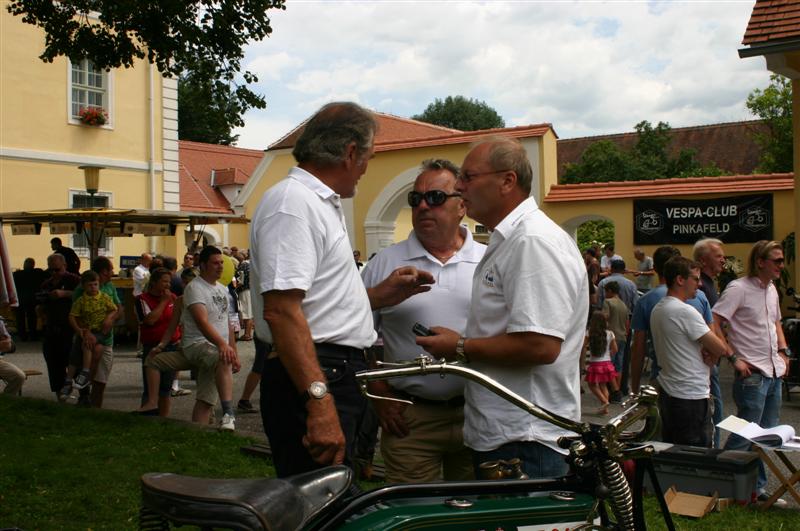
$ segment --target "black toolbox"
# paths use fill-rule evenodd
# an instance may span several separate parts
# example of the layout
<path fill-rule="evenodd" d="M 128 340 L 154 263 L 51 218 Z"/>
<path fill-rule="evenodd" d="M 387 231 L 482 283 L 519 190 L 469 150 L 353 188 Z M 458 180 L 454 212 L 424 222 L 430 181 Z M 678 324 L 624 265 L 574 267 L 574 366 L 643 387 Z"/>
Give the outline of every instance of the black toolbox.
<path fill-rule="evenodd" d="M 757 452 L 713 449 L 653 442 L 656 452 L 652 460 L 661 487 L 663 491 L 674 485 L 678 491 L 707 496 L 717 492 L 720 498 L 732 498 L 741 503 L 750 503 L 755 488 L 759 459 Z M 647 488 L 653 491 L 648 475 L 645 474 Z"/>

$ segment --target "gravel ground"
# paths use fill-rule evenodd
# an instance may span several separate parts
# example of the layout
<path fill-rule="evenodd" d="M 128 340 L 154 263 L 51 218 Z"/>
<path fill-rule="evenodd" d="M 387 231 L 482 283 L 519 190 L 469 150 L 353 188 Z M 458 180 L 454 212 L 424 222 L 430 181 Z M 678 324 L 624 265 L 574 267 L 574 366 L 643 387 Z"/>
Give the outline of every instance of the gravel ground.
<path fill-rule="evenodd" d="M 130 344 L 115 345 L 114 365 L 110 380 L 106 390 L 104 408 L 125 411 L 132 411 L 138 408 L 141 391 L 141 362 L 136 356 L 135 347 Z M 23 369 L 33 369 L 42 371 L 42 376 L 30 376 L 23 389 L 23 396 L 55 400 L 54 394 L 50 391 L 40 342 L 20 342 L 17 346 L 17 352 L 6 356 L 6 360 L 11 362 Z M 190 395 L 173 398 L 171 418 L 189 421 L 194 401 L 195 383 L 190 380 L 188 370 L 181 374 L 181 387 L 194 391 Z M 254 342 L 239 342 L 238 348 L 243 370 L 234 376 L 234 401 L 240 397 L 246 376 L 252 364 L 254 353 Z M 237 432 L 265 442 L 260 414 L 238 414 L 236 421 Z M 790 394 L 791 401 L 784 399 L 780 423 L 793 425 L 796 429 L 800 424 L 800 389 Z M 721 368 L 721 381 L 726 416 L 735 413 L 731 392 L 733 374 L 728 364 L 722 363 Z M 582 395 L 583 411 L 591 411 L 597 408 L 596 399 L 587 391 Z M 795 465 L 800 467 L 800 451 L 788 454 Z M 591 422 L 602 422 L 602 418 L 585 414 L 584 419 Z M 770 473 L 770 488 L 774 489 L 780 484 Z M 258 406 L 259 392 L 257 388 L 252 398 L 254 405 Z M 790 496 L 784 496 L 792 506 L 799 507 Z M 611 415 L 620 412 L 620 407 L 612 405 Z M 216 416 L 220 419 L 221 413 L 218 406 Z M 723 444 L 727 435 L 723 432 Z"/>

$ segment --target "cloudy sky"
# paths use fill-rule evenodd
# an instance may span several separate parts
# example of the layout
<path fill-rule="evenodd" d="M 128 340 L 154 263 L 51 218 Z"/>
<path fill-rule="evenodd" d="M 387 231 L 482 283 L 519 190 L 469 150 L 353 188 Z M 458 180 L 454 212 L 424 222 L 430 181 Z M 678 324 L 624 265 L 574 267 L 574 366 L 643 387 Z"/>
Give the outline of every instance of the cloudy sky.
<path fill-rule="evenodd" d="M 737 54 L 754 2 L 750 1 L 510 1 L 314 1 L 288 0 L 286 11 L 272 11 L 273 36 L 247 47 L 244 67 L 260 76 L 255 89 L 266 96 L 267 108 L 248 112 L 245 127 L 239 130 L 239 147 L 262 149 L 283 136 L 325 103 L 334 100 L 353 100 L 372 109 L 406 117 L 422 112 L 433 99 L 456 95 L 479 99 L 494 107 L 510 126 L 551 122 L 560 138 L 630 131 L 639 120 L 664 121 L 675 127 L 751 119 L 744 103 L 749 92 L 770 82 L 763 58 L 740 59 Z"/>

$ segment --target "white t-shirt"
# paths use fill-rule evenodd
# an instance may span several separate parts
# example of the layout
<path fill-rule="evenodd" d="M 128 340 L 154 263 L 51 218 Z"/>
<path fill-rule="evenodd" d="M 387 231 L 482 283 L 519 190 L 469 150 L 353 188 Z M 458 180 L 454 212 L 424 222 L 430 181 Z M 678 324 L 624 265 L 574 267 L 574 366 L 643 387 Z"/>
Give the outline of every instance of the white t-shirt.
<path fill-rule="evenodd" d="M 563 339 L 559 356 L 553 364 L 528 367 L 493 365 L 489 363 L 473 362 L 472 366 L 532 402 L 554 413 L 576 421 L 580 419 L 579 358 L 582 348 L 589 303 L 587 271 L 575 241 L 540 210 L 533 198 L 528 198 L 504 218 L 491 235 L 486 253 L 476 269 L 472 286 L 472 300 L 465 337 L 487 337 L 516 332 L 535 332 Z M 561 453 L 568 452 L 557 447 L 556 438 L 571 433 L 530 415 L 474 382 L 467 382 L 466 389 L 464 439 L 467 446 L 479 451 L 488 451 L 512 441 L 537 441 Z"/>
<path fill-rule="evenodd" d="M 227 342 L 229 338 L 228 301 L 228 290 L 218 282 L 210 284 L 201 277 L 197 277 L 186 286 L 183 296 L 183 311 L 181 317 L 181 322 L 183 326 L 182 344 L 186 346 L 203 341 L 210 343 L 200 330 L 190 312 L 189 307 L 195 304 L 203 304 L 206 309 L 208 322 L 220 335 Z"/>
<path fill-rule="evenodd" d="M 139 295 L 143 292 L 145 288 L 150 275 L 149 269 L 141 264 L 138 264 L 134 269 L 132 274 L 133 282 L 133 296 L 135 297 Z"/>
<path fill-rule="evenodd" d="M 331 343 L 359 348 L 370 347 L 375 341 L 376 336 L 367 292 L 355 266 L 339 195 L 312 174 L 295 166 L 287 177 L 265 192 L 252 218 L 250 236 L 251 300 L 257 337 L 269 343 L 273 342 L 272 335 L 263 316 L 263 293 L 272 290 L 300 289 L 306 293 L 301 305 L 315 343 Z"/>
<path fill-rule="evenodd" d="M 660 369 L 657 379 L 665 391 L 672 397 L 690 400 L 709 398 L 709 389 L 710 367 L 703 362 L 700 339 L 711 330 L 700 315 L 693 307 L 677 298 L 667 295 L 654 307 L 650 317 L 650 328 Z"/>
<path fill-rule="evenodd" d="M 621 256 L 617 254 L 614 254 L 610 257 L 604 253 L 603 253 L 600 259 L 600 266 L 602 270 L 609 270 L 611 266 L 611 262 L 614 260 L 623 260 Z"/>
<path fill-rule="evenodd" d="M 460 250 L 444 264 L 427 252 L 412 230 L 408 239 L 382 250 L 363 268 L 362 277 L 367 288 L 373 287 L 382 281 L 398 267 L 411 266 L 430 272 L 436 278 L 431 291 L 413 296 L 397 305 L 384 308 L 373 313 L 376 329 L 382 334 L 384 349 L 384 360 L 389 361 L 413 360 L 426 352 L 416 344 L 412 328 L 416 322 L 426 326 L 442 326 L 464 333 L 470 304 L 472 277 L 476 267 L 486 250 L 486 246 L 474 241 L 470 232 L 462 227 L 465 240 Z M 445 400 L 463 394 L 465 380 L 461 377 L 430 375 L 394 379 L 389 382 L 391 386 L 416 396 L 433 400 Z"/>

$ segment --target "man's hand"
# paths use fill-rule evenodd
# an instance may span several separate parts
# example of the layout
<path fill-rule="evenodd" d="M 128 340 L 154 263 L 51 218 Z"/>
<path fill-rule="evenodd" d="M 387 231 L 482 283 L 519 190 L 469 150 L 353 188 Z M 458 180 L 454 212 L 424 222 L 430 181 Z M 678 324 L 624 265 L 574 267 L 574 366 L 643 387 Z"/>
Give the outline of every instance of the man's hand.
<path fill-rule="evenodd" d="M 785 364 L 785 372 L 779 377 L 783 378 L 787 377 L 789 375 L 790 367 L 789 360 L 788 356 L 781 352 L 778 352 L 779 355 L 783 360 Z"/>
<path fill-rule="evenodd" d="M 409 429 L 405 420 L 403 414 L 407 407 L 406 403 L 389 400 L 371 399 L 371 403 L 378 417 L 382 429 L 399 438 L 406 437 L 409 433 Z M 390 386 L 384 381 L 370 382 L 369 389 L 370 393 L 377 396 L 383 396 L 391 398 L 398 398 L 392 390 Z"/>
<path fill-rule="evenodd" d="M 745 361 L 741 359 L 737 359 L 733 366 L 737 372 L 740 377 L 745 378 L 751 376 L 751 370 L 749 365 Z"/>
<path fill-rule="evenodd" d="M 304 446 L 308 451 L 314 461 L 323 465 L 337 465 L 343 462 L 345 454 L 345 438 L 340 426 L 338 415 L 335 408 L 332 397 L 329 395 L 319 400 L 311 398 L 307 406 L 308 410 L 307 421 L 307 432 L 302 441 Z"/>
<path fill-rule="evenodd" d="M 93 333 L 89 329 L 85 329 L 82 334 L 83 344 L 86 348 L 92 349 L 97 344 L 97 340 Z"/>
<path fill-rule="evenodd" d="M 216 347 L 219 349 L 219 353 L 220 359 L 223 363 L 232 365 L 239 364 L 238 356 L 235 350 L 227 343 L 221 343 Z"/>
<path fill-rule="evenodd" d="M 101 330 L 104 335 L 105 335 L 109 334 L 113 326 L 114 318 L 112 317 L 116 314 L 112 314 L 104 320 L 102 326 Z"/>
<path fill-rule="evenodd" d="M 456 346 L 458 341 L 461 336 L 458 332 L 442 327 L 432 327 L 431 330 L 435 335 L 427 336 L 420 336 L 416 338 L 416 343 L 436 358 L 444 358 L 448 361 L 452 361 L 456 359 Z"/>
<path fill-rule="evenodd" d="M 418 269 L 412 266 L 405 266 L 394 270 L 385 280 L 373 287 L 367 289 L 371 306 L 373 310 L 395 305 L 416 294 L 426 292 L 431 289 L 430 285 L 435 282 L 432 274 L 426 271 Z"/>

